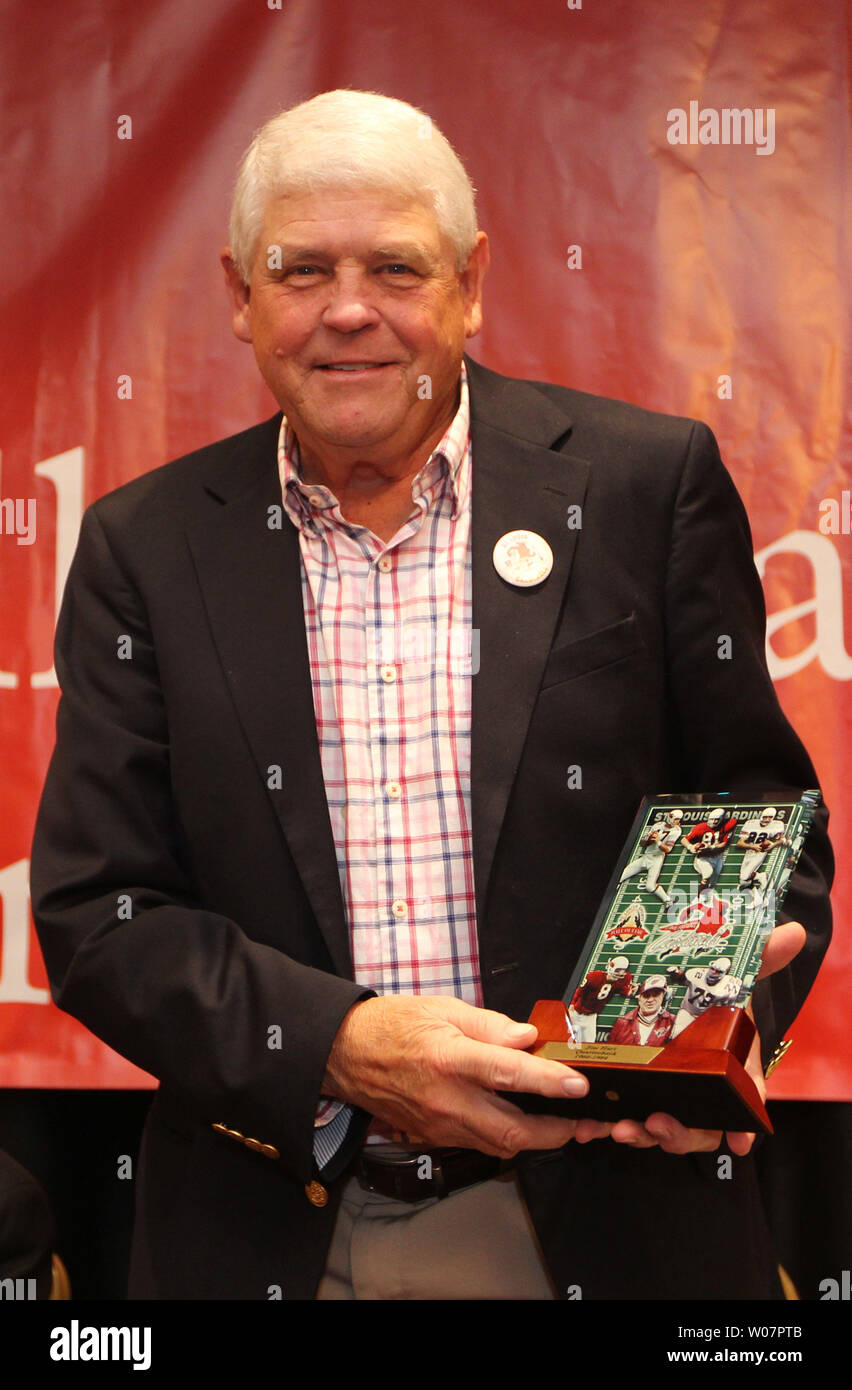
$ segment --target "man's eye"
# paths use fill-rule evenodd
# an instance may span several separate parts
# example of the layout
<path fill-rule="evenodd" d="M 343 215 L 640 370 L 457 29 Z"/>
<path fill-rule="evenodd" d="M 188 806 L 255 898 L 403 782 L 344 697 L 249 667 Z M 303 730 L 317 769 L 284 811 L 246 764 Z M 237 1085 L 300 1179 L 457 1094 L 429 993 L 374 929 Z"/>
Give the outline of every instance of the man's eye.
<path fill-rule="evenodd" d="M 381 268 L 394 276 L 403 276 L 408 275 L 413 276 L 417 273 L 411 267 L 403 263 L 389 263 Z"/>

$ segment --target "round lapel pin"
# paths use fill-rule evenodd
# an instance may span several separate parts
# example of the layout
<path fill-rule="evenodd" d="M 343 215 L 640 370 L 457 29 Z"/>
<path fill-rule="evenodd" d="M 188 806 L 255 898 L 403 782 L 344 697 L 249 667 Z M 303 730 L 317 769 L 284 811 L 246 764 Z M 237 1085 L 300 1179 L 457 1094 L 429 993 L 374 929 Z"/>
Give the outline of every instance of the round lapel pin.
<path fill-rule="evenodd" d="M 553 566 L 553 554 L 551 548 L 544 538 L 532 531 L 521 529 L 504 534 L 496 543 L 493 552 L 493 563 L 498 574 L 509 583 L 517 587 L 531 587 L 542 583 L 549 575 Z"/>

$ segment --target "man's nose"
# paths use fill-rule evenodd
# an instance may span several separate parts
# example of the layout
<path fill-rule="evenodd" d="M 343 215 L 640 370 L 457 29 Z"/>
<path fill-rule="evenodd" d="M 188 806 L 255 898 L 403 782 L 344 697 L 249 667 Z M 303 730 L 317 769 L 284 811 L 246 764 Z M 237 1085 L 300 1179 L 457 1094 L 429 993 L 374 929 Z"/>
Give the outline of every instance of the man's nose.
<path fill-rule="evenodd" d="M 349 268 L 338 271 L 330 287 L 329 298 L 322 315 L 323 325 L 341 332 L 353 332 L 377 322 L 380 317 L 376 302 L 376 287 L 369 276 Z"/>

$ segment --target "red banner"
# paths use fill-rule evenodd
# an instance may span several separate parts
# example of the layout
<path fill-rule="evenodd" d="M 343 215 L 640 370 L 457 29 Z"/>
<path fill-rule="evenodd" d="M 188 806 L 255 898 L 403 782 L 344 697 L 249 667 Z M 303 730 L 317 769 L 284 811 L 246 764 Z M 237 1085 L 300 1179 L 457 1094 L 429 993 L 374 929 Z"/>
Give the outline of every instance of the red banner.
<path fill-rule="evenodd" d="M 151 1082 L 51 1005 L 28 909 L 28 857 L 35 811 L 52 743 L 57 690 L 50 652 L 57 607 L 85 505 L 131 477 L 273 413 L 250 353 L 232 338 L 217 254 L 223 244 L 236 161 L 254 129 L 276 110 L 329 87 L 382 90 L 425 109 L 455 144 L 479 189 L 479 221 L 493 239 L 484 331 L 472 350 L 486 364 L 511 375 L 550 380 L 709 422 L 748 507 L 769 613 L 768 658 L 782 704 L 810 748 L 832 815 L 840 872 L 835 897 L 838 937 L 793 1034 L 797 1042 L 771 1085 L 774 1096 L 852 1098 L 852 1057 L 841 1007 L 852 951 L 843 926 L 852 906 L 848 866 L 852 654 L 845 633 L 852 523 L 848 383 L 848 13 L 844 0 L 756 0 L 715 11 L 700 1 L 569 0 L 530 7 L 525 0 L 438 0 L 412 9 L 390 0 L 162 0 L 141 7 L 81 0 L 50 10 L 5 0 L 2 15 L 5 234 L 3 413 L 0 425 L 0 752 L 3 794 L 0 828 L 0 1084 L 18 1086 L 144 1086 Z"/>

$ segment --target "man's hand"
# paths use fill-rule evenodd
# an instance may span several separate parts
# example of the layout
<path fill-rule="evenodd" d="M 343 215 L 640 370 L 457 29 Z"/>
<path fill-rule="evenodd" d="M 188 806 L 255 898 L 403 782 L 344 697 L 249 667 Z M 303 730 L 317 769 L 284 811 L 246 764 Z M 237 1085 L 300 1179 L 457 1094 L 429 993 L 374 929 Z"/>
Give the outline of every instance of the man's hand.
<path fill-rule="evenodd" d="M 535 1043 L 536 1029 L 493 1011 L 476 1008 L 452 997 L 390 995 L 358 1002 L 345 1016 L 329 1055 L 322 1093 L 357 1105 L 402 1131 L 413 1144 L 467 1147 L 507 1159 L 522 1150 L 559 1148 L 575 1137 L 582 1142 L 609 1134 L 609 1126 L 590 1120 L 575 1121 L 551 1116 L 528 1116 L 494 1092 L 516 1091 L 577 1099 L 588 1091 L 586 1079 L 562 1064 L 530 1056 L 524 1051 Z"/>
<path fill-rule="evenodd" d="M 659 1146 L 667 1152 L 681 1154 L 696 1151 L 714 1151 L 721 1142 L 722 1132 L 686 1128 L 671 1116 L 663 1113 L 655 1113 L 643 1124 L 630 1120 L 619 1121 L 612 1127 L 611 1138 L 617 1142 L 639 1147 Z M 758 978 L 765 978 L 784 968 L 799 952 L 805 944 L 806 934 L 800 923 L 784 923 L 773 931 L 766 945 Z M 745 1067 L 765 1100 L 766 1088 L 760 1060 L 760 1040 L 756 1032 Z M 739 1157 L 748 1154 L 756 1136 L 749 1132 L 727 1132 L 726 1139 L 730 1151 Z M 753 1017 L 750 1003 L 746 1012 Z"/>

